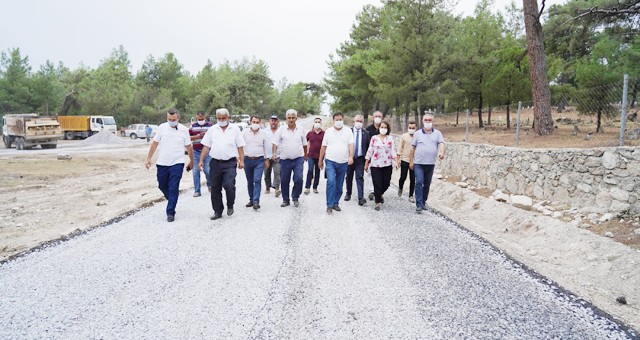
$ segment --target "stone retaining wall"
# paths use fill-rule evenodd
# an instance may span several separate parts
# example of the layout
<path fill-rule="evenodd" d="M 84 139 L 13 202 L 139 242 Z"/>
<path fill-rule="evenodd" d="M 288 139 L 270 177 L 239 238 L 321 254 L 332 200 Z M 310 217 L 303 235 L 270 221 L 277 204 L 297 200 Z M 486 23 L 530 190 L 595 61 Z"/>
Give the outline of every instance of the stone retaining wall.
<path fill-rule="evenodd" d="M 560 202 L 574 208 L 597 212 L 628 212 L 633 215 L 640 215 L 640 148 L 627 147 L 586 149 L 525 149 L 476 144 L 458 143 L 447 143 L 447 157 L 436 165 L 438 171 L 444 175 L 466 177 L 465 181 L 478 186 L 501 190 L 513 194 L 525 195 L 541 200 Z"/>

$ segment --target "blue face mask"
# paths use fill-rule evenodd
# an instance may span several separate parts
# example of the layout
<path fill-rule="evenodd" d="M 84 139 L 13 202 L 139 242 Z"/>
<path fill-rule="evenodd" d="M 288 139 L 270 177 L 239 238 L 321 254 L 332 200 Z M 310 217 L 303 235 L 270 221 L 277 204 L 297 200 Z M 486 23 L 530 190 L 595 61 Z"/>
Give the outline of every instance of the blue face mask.
<path fill-rule="evenodd" d="M 177 127 L 178 123 L 178 121 L 168 121 L 169 126 L 173 127 Z"/>

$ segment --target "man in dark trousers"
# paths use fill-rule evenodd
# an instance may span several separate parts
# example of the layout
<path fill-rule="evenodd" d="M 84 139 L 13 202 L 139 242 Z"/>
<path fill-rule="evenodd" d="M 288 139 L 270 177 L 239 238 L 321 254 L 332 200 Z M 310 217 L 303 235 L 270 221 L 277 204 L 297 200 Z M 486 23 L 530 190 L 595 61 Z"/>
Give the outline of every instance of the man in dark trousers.
<path fill-rule="evenodd" d="M 373 124 L 369 125 L 366 129 L 370 136 L 370 138 L 374 136 L 379 134 L 379 129 L 384 115 L 380 111 L 376 111 L 372 114 L 373 118 Z M 374 197 L 373 183 L 371 176 L 371 172 L 367 172 L 365 176 L 365 182 L 368 189 L 368 199 L 373 201 Z"/>
<path fill-rule="evenodd" d="M 353 164 L 349 165 L 347 170 L 346 185 L 346 195 L 344 200 L 348 202 L 351 198 L 353 183 L 353 178 L 355 173 L 358 196 L 358 204 L 361 206 L 366 203 L 366 199 L 364 199 L 364 170 L 365 158 L 370 142 L 370 132 L 363 128 L 364 118 L 361 114 L 354 117 L 354 125 L 352 129 L 355 141 L 354 148 L 354 160 Z"/>

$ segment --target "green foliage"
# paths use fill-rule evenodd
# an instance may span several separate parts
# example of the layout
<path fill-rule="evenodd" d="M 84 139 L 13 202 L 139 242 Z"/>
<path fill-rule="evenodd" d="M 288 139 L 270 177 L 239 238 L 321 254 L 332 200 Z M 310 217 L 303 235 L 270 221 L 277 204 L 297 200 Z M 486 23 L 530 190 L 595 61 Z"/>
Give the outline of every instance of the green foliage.
<path fill-rule="evenodd" d="M 31 67 L 28 61 L 28 57 L 22 57 L 19 47 L 14 49 L 0 54 L 0 111 L 3 113 L 24 113 L 29 112 L 33 109 L 31 105 L 32 95 L 30 90 L 31 82 Z"/>

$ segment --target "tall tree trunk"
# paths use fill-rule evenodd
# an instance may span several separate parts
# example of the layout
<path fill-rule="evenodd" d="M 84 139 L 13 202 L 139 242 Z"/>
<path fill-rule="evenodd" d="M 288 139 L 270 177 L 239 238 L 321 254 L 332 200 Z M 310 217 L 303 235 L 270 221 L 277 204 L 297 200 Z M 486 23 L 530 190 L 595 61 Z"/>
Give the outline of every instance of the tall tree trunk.
<path fill-rule="evenodd" d="M 460 111 L 458 107 L 456 110 L 456 127 L 459 123 L 459 117 Z"/>
<path fill-rule="evenodd" d="M 49 100 L 47 100 L 49 99 L 45 100 L 45 108 L 44 108 L 46 116 L 47 115 L 49 115 Z"/>
<path fill-rule="evenodd" d="M 602 133 L 603 131 L 601 124 L 602 110 L 600 109 L 598 109 L 597 114 L 597 126 L 596 133 Z"/>
<path fill-rule="evenodd" d="M 492 125 L 491 122 L 492 107 L 490 106 L 489 105 L 488 114 L 488 118 L 487 125 L 491 126 Z"/>
<path fill-rule="evenodd" d="M 507 101 L 506 115 L 507 125 L 507 129 L 509 129 L 511 128 L 510 119 L 510 108 L 511 100 Z"/>
<path fill-rule="evenodd" d="M 534 107 L 534 121 L 538 122 L 534 126 L 534 131 L 539 135 L 549 135 L 553 133 L 553 122 L 551 112 L 551 98 L 547 76 L 547 68 L 544 51 L 544 47 L 542 27 L 540 21 L 540 14 L 538 7 L 537 0 L 523 0 L 523 5 L 527 42 L 527 46 Z"/>
<path fill-rule="evenodd" d="M 478 107 L 478 111 L 479 127 L 483 129 L 484 125 L 482 118 L 482 114 L 483 100 L 482 94 L 480 94 L 479 99 Z"/>
<path fill-rule="evenodd" d="M 420 105 L 419 96 L 417 95 L 414 97 L 417 104 L 415 115 L 415 120 L 417 123 L 422 121 L 421 117 L 421 109 Z"/>

